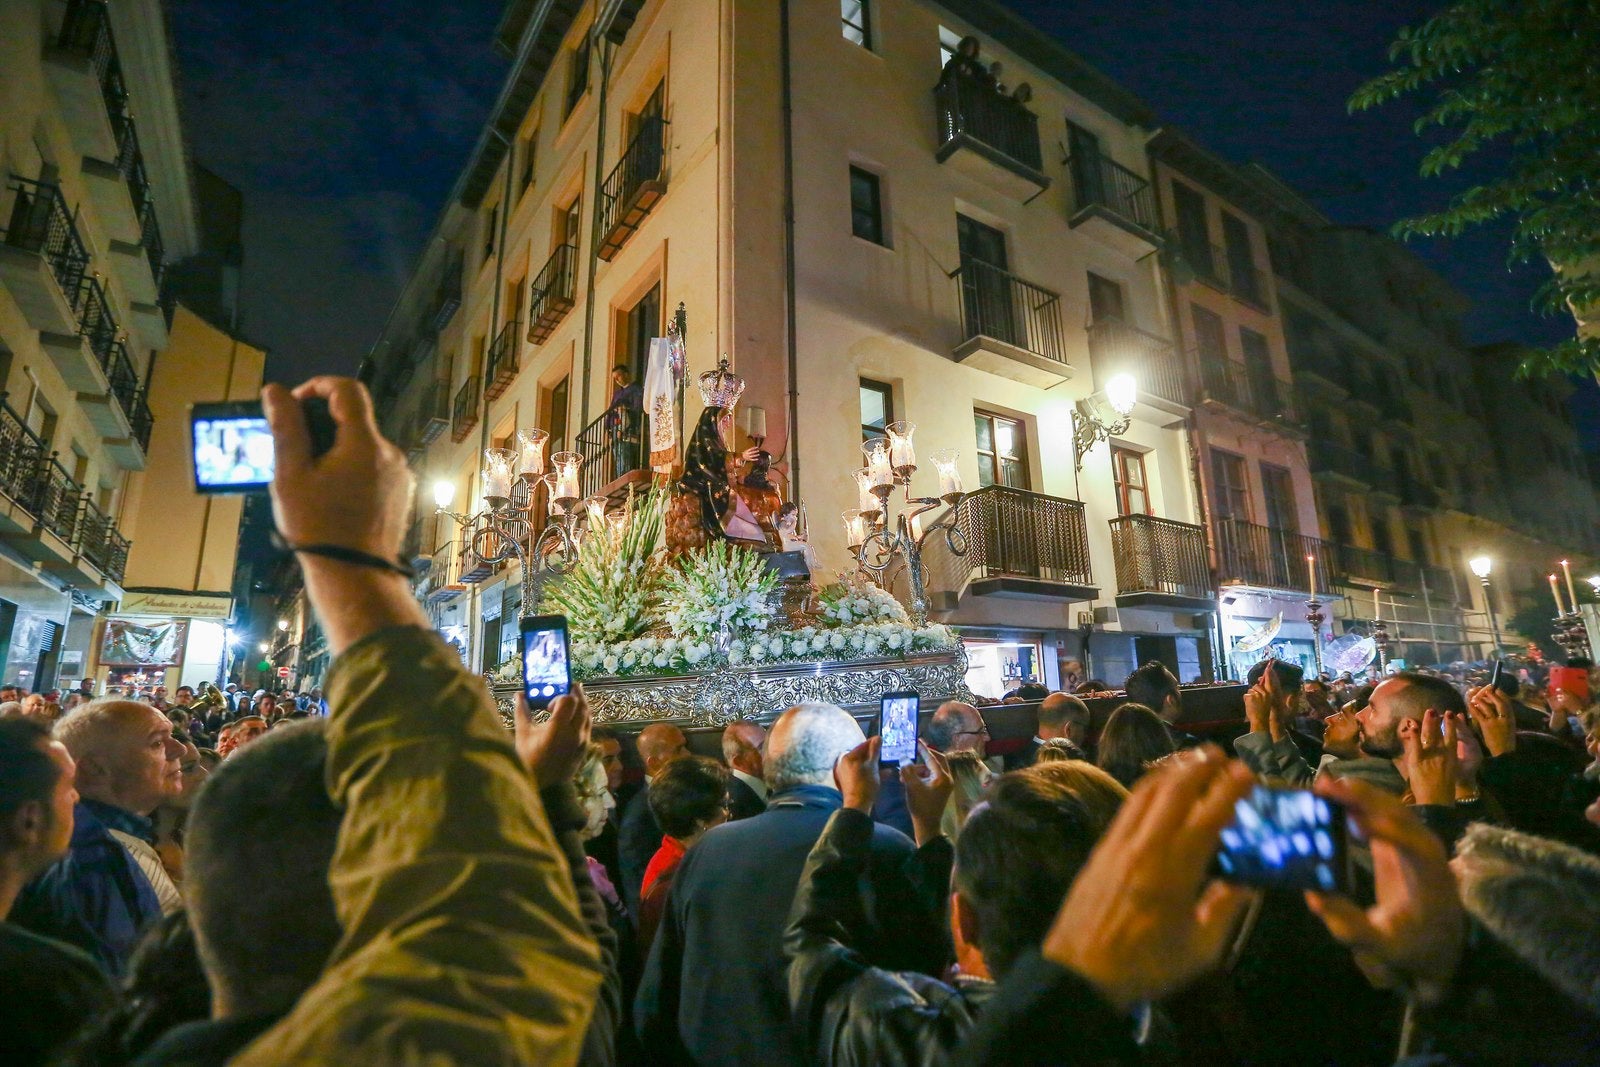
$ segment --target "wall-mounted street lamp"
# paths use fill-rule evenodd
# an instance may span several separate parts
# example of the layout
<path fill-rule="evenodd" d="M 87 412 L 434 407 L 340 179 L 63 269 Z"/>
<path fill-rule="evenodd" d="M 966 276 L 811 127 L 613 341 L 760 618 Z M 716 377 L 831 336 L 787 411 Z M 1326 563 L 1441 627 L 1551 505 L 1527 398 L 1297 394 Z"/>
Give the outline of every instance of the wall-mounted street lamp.
<path fill-rule="evenodd" d="M 1081 471 L 1086 453 L 1099 443 L 1127 431 L 1131 423 L 1131 416 L 1137 402 L 1137 383 L 1131 374 L 1114 375 L 1106 384 L 1103 390 L 1077 402 L 1074 418 L 1073 446 L 1076 468 Z"/>

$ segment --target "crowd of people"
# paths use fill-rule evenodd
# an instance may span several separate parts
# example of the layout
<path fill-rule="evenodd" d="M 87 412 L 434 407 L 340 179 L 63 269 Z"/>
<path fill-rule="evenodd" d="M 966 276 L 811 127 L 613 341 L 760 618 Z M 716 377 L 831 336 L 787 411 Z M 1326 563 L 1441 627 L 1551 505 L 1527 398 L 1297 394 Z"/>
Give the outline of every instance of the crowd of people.
<path fill-rule="evenodd" d="M 263 396 L 279 454 L 273 509 L 335 656 L 326 701 L 256 715 L 256 702 L 232 700 L 219 721 L 119 695 L 87 700 L 54 719 L 19 713 L 0 718 L 0 961 L 7 1063 L 887 1064 L 1595 1063 L 1600 1057 L 1600 716 L 1585 670 L 1568 670 L 1538 709 L 1503 690 L 1405 671 L 1361 687 L 1331 684 L 1269 659 L 1250 671 L 1240 710 L 1244 732 L 1194 738 L 1176 678 L 1159 662 L 1134 670 L 1105 721 L 1074 693 L 1043 693 L 1032 738 L 999 744 L 978 707 L 949 701 L 922 723 L 916 762 L 887 769 L 857 720 L 836 706 L 808 702 L 722 731 L 719 760 L 698 754 L 678 726 L 652 722 L 631 738 L 594 726 L 580 685 L 537 721 L 521 706 L 509 737 L 482 682 L 432 630 L 395 560 L 412 487 L 404 456 L 378 434 L 366 390 L 347 379 L 320 379 Z M 1220 879 L 1212 863 L 1238 802 L 1260 784 L 1308 789 L 1350 815 L 1349 885 L 1338 892 L 1263 891 Z M 325 396 L 339 430 L 332 450 L 313 460 L 297 400 Z"/>

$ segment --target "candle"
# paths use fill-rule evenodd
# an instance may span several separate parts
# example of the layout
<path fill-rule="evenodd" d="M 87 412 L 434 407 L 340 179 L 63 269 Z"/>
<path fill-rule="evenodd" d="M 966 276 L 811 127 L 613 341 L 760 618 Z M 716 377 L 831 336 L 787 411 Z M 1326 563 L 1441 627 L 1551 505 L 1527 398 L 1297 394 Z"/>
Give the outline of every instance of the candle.
<path fill-rule="evenodd" d="M 853 550 L 858 548 L 864 541 L 866 537 L 866 523 L 858 511 L 850 510 L 842 513 L 842 518 L 845 526 L 847 546 Z"/>
<path fill-rule="evenodd" d="M 517 459 L 517 454 L 513 450 L 493 448 L 484 451 L 484 466 L 482 471 L 484 496 L 491 501 L 509 499 L 514 467 Z"/>
<path fill-rule="evenodd" d="M 870 473 L 870 484 L 876 486 L 893 486 L 894 479 L 887 442 L 879 437 L 863 445 L 863 450 L 867 460 L 867 468 Z"/>
<path fill-rule="evenodd" d="M 870 467 L 863 467 L 853 473 L 858 487 L 858 502 L 860 511 L 867 513 L 876 513 L 881 510 L 882 505 L 872 491 L 873 482 L 873 473 Z"/>
<path fill-rule="evenodd" d="M 896 469 L 908 468 L 917 465 L 913 444 L 914 424 L 909 422 L 894 422 L 885 427 L 889 440 L 889 461 L 891 466 Z"/>
<path fill-rule="evenodd" d="M 1375 587 L 1373 591 L 1374 615 L 1374 620 L 1381 619 L 1380 596 L 1380 590 Z"/>
<path fill-rule="evenodd" d="M 764 408 L 758 407 L 750 407 L 746 409 L 747 433 L 751 438 L 763 438 L 767 437 L 766 414 Z"/>
<path fill-rule="evenodd" d="M 543 473 L 545 465 L 545 452 L 549 435 L 541 429 L 519 430 L 517 434 L 518 454 L 517 473 L 526 480 L 532 481 Z"/>
<path fill-rule="evenodd" d="M 957 464 L 958 453 L 953 449 L 942 449 L 930 454 L 930 458 L 934 464 L 939 477 L 939 496 L 944 497 L 960 495 L 963 489 Z"/>
<path fill-rule="evenodd" d="M 1559 561 L 1564 573 L 1568 596 L 1571 607 L 1571 612 L 1576 613 L 1578 610 L 1577 601 L 1574 584 L 1572 579 L 1569 561 L 1565 559 Z"/>
<path fill-rule="evenodd" d="M 582 459 L 580 454 L 571 451 L 557 453 L 551 457 L 555 478 L 552 493 L 553 500 L 561 501 L 571 501 L 581 496 L 578 481 L 578 474 Z"/>
<path fill-rule="evenodd" d="M 1556 605 L 1558 617 L 1567 613 L 1565 607 L 1562 602 L 1556 577 L 1553 573 L 1548 575 L 1548 579 L 1552 595 Z"/>
<path fill-rule="evenodd" d="M 1309 554 L 1306 558 L 1308 573 L 1308 590 L 1311 599 L 1316 599 L 1315 557 Z"/>

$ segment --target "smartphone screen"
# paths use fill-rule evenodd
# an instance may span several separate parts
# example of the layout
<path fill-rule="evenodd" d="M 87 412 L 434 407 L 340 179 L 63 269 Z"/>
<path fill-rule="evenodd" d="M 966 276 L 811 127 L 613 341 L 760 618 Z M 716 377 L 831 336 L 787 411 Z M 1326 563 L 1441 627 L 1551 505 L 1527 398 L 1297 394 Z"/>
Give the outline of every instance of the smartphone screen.
<path fill-rule="evenodd" d="M 916 692 L 888 692 L 881 697 L 880 727 L 880 765 L 898 767 L 914 763 L 917 755 L 917 729 L 920 699 Z"/>
<path fill-rule="evenodd" d="M 556 698 L 570 690 L 570 676 L 567 619 L 560 615 L 526 617 L 520 624 L 525 696 L 531 710 L 543 710 Z"/>
<path fill-rule="evenodd" d="M 1341 806 L 1307 790 L 1269 788 L 1257 784 L 1249 795 L 1236 802 L 1236 821 L 1223 831 L 1215 865 L 1223 878 L 1240 883 L 1271 888 L 1306 889 L 1324 892 L 1345 892 L 1347 885 L 1346 811 Z"/>
<path fill-rule="evenodd" d="M 271 432 L 259 402 L 194 404 L 191 411 L 192 443 L 195 486 L 199 493 L 245 493 L 265 490 L 270 485 L 274 470 L 274 446 Z"/>

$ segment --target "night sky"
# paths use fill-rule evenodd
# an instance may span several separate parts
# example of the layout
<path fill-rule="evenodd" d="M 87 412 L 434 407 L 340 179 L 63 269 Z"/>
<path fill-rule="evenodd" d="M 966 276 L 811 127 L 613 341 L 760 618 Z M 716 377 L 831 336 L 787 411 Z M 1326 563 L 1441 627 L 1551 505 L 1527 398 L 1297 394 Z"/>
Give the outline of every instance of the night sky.
<path fill-rule="evenodd" d="M 290 380 L 318 371 L 352 372 L 377 333 L 488 113 L 508 66 L 488 43 L 503 6 L 496 0 L 339 0 L 171 0 L 188 137 L 194 157 L 245 191 L 245 322 L 250 339 L 269 347 L 268 377 Z M 1354 87 L 1385 68 L 1385 49 L 1401 26 L 1420 22 L 1441 0 L 1132 0 L 1084 5 L 1048 0 L 1011 0 L 1015 10 L 1142 97 L 1161 116 L 1229 160 L 1265 164 L 1337 222 L 1385 228 L 1400 216 L 1438 207 L 1461 180 L 1422 180 L 1415 167 L 1426 146 L 1410 129 L 1418 105 L 1408 101 L 1352 116 L 1344 105 Z M 1465 326 L 1469 340 L 1546 343 L 1571 334 L 1571 319 L 1535 316 L 1527 306 L 1539 272 L 1506 268 L 1504 231 L 1444 242 L 1413 242 L 1414 250 L 1474 302 Z M 1600 393 L 1589 386 L 1574 404 L 1586 428 L 1600 428 Z M 1600 432 L 1589 432 L 1587 446 L 1600 446 Z"/>

